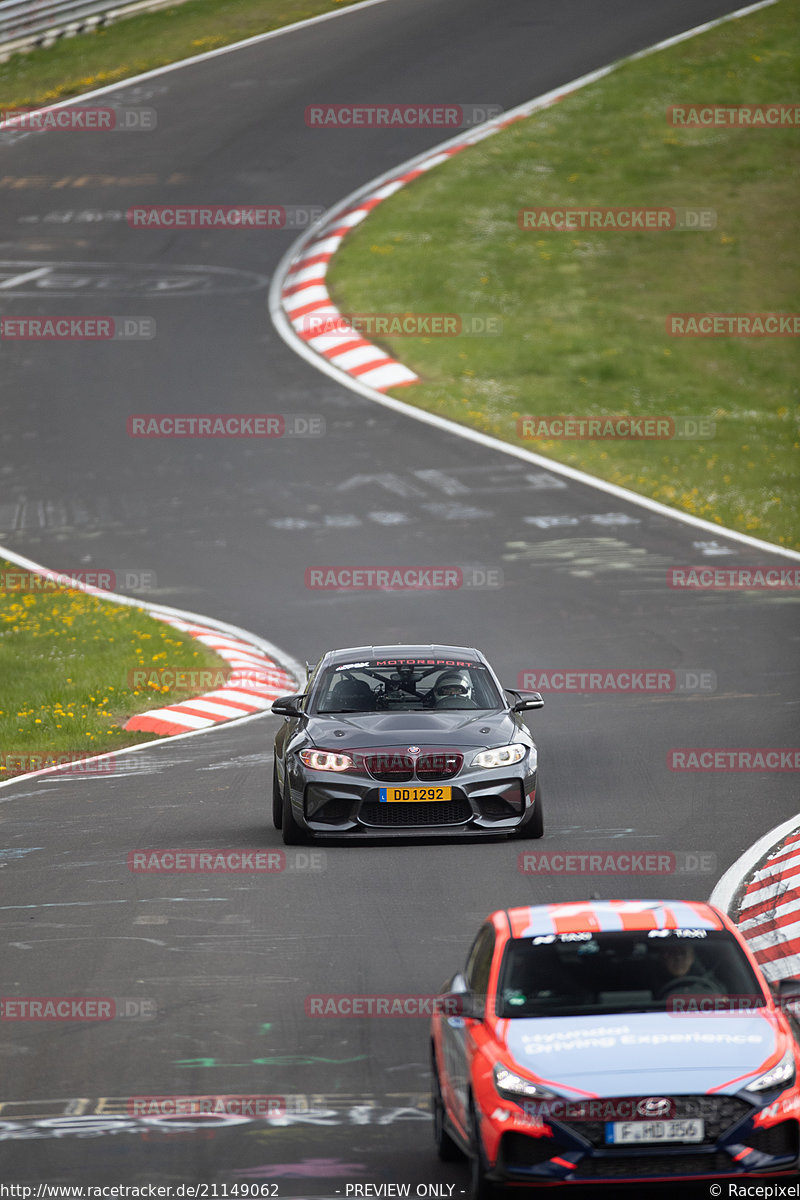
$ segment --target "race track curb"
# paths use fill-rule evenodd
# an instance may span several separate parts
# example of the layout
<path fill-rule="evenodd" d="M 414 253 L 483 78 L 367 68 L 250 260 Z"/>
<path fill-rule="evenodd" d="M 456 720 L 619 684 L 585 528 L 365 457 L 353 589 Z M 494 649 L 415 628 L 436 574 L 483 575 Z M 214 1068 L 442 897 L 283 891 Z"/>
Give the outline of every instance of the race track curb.
<path fill-rule="evenodd" d="M 89 586 L 63 572 L 56 572 L 0 545 L 0 557 L 47 578 L 59 581 L 69 577 L 71 586 L 106 601 L 143 609 L 152 617 L 165 622 L 215 650 L 232 667 L 224 686 L 199 696 L 133 715 L 123 727 L 127 730 L 160 734 L 165 741 L 177 736 L 191 736 L 233 721 L 250 719 L 269 711 L 276 696 L 301 688 L 305 673 L 301 665 L 270 642 L 239 627 L 206 616 Z M 0 787 L 26 779 L 67 770 L 75 771 L 75 762 L 43 768 L 0 781 Z M 81 759 L 83 765 L 160 743 L 149 741 Z"/>
<path fill-rule="evenodd" d="M 746 938 L 765 975 L 771 980 L 800 976 L 800 813 L 769 832 L 745 852 L 720 879 L 710 897 L 710 903 L 725 910 Z"/>

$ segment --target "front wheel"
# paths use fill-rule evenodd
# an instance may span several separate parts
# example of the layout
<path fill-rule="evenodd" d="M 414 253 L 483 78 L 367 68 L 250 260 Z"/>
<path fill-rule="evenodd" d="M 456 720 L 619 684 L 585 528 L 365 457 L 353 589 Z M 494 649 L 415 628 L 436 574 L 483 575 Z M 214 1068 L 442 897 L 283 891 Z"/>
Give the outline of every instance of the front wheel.
<path fill-rule="evenodd" d="M 445 1119 L 445 1109 L 434 1051 L 432 1048 L 431 1059 L 432 1081 L 432 1103 L 434 1127 L 434 1139 L 439 1159 L 444 1162 L 452 1162 L 462 1160 L 462 1155 L 460 1149 L 446 1130 Z"/>
<path fill-rule="evenodd" d="M 308 837 L 306 832 L 297 822 L 294 816 L 291 803 L 291 795 L 288 773 L 285 780 L 282 809 L 282 833 L 284 845 L 301 845 L 306 844 Z"/>
<path fill-rule="evenodd" d="M 544 833 L 544 826 L 541 788 L 537 780 L 533 815 L 525 825 L 517 830 L 516 836 L 521 839 L 540 839 Z"/>
<path fill-rule="evenodd" d="M 471 1194 L 472 1200 L 495 1200 L 495 1186 L 487 1177 L 487 1170 L 474 1102 L 470 1099 L 470 1130 L 471 1152 L 470 1160 L 471 1182 Z"/>
<path fill-rule="evenodd" d="M 283 800 L 280 789 L 276 763 L 274 761 L 273 768 L 272 791 L 272 814 L 273 824 L 276 830 L 281 830 L 283 821 Z"/>

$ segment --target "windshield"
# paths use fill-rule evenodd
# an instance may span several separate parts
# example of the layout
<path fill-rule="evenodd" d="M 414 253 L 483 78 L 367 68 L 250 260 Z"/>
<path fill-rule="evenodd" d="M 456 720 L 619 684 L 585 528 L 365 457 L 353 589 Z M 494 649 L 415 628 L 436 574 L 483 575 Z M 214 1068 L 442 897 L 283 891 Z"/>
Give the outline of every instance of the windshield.
<path fill-rule="evenodd" d="M 486 667 L 474 662 L 453 660 L 446 665 L 397 661 L 387 664 L 385 660 L 372 660 L 359 663 L 334 666 L 327 669 L 314 692 L 313 709 L 318 713 L 397 711 L 468 709 L 473 710 L 503 708 L 505 704 Z"/>
<path fill-rule="evenodd" d="M 738 944 L 726 931 L 681 929 L 602 933 L 565 933 L 510 940 L 506 948 L 499 978 L 497 1016 L 508 1018 L 641 1011 L 668 1011 L 688 1014 L 725 1010 L 742 1010 L 765 1007 L 765 999 L 751 966 Z"/>

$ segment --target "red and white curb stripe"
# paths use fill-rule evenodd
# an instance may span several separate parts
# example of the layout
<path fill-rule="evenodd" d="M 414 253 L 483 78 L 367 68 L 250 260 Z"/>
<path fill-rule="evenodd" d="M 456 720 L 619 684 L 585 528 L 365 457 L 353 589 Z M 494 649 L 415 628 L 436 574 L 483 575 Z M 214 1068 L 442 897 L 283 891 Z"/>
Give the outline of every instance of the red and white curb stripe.
<path fill-rule="evenodd" d="M 796 816 L 769 833 L 752 847 L 726 872 L 712 893 L 711 902 L 727 911 L 747 940 L 765 975 L 771 980 L 800 976 L 800 816 Z"/>
<path fill-rule="evenodd" d="M 349 232 L 359 224 L 382 202 L 413 180 L 489 134 L 522 118 L 524 114 L 504 118 L 490 129 L 483 126 L 468 138 L 441 151 L 431 153 L 415 161 L 415 165 L 369 191 L 353 206 L 326 216 L 309 241 L 298 250 L 284 271 L 280 301 L 285 315 L 298 337 L 331 365 L 379 392 L 417 382 L 419 378 L 412 370 L 397 361 L 350 326 L 328 294 L 325 276 L 332 258 Z M 311 317 L 335 323 L 336 333 L 314 333 L 307 319 Z M 561 92 L 550 99 L 549 103 L 554 103 L 568 92 Z"/>
<path fill-rule="evenodd" d="M 124 728 L 129 730 L 167 734 L 203 729 L 219 723 L 269 709 L 277 696 L 293 691 L 296 685 L 295 679 L 264 652 L 251 644 L 222 634 L 209 626 L 194 624 L 178 618 L 153 613 L 152 615 L 211 648 L 233 668 L 225 686 L 202 695 L 137 714 L 130 718 Z"/>
<path fill-rule="evenodd" d="M 233 667 L 225 687 L 192 699 L 135 715 L 126 724 L 125 729 L 163 734 L 162 742 L 146 741 L 82 759 L 82 765 L 149 750 L 171 740 L 192 737 L 237 719 L 245 721 L 254 719 L 269 709 L 275 696 L 300 690 L 306 674 L 300 664 L 264 638 L 233 625 L 205 616 L 88 586 L 79 579 L 70 578 L 70 586 L 106 601 L 138 608 L 209 645 Z M 0 558 L 60 583 L 67 577 L 65 572 L 56 572 L 0 545 Z M 57 774 L 72 769 L 68 763 L 41 768 L 0 781 L 0 790 L 35 777 Z"/>
<path fill-rule="evenodd" d="M 445 142 L 372 181 L 335 206 L 293 244 L 276 269 L 270 293 L 270 309 L 279 332 L 284 335 L 276 316 L 279 312 L 305 346 L 322 360 L 331 374 L 331 367 L 378 393 L 417 382 L 420 377 L 365 338 L 347 322 L 328 294 L 326 276 L 330 261 L 349 232 L 362 222 L 378 205 L 413 180 L 467 148 L 600 79 L 626 63 L 642 58 L 695 36 L 729 20 L 739 18 L 774 4 L 777 0 L 760 0 L 749 6 L 700 25 L 621 60 L 587 74 L 558 89 L 548 92 L 480 125 L 468 134 Z M 315 334 L 305 319 L 310 315 L 335 321 L 338 332 Z"/>

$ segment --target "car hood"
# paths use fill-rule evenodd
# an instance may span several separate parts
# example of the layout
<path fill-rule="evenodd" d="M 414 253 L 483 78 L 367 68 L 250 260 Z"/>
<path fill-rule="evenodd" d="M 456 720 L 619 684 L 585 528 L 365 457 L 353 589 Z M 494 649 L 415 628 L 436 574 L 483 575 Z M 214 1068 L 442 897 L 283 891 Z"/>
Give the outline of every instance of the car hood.
<path fill-rule="evenodd" d="M 452 709 L 448 711 L 435 711 L 394 713 L 338 714 L 310 716 L 306 726 L 306 734 L 316 746 L 334 749 L 361 748 L 396 748 L 404 750 L 411 745 L 438 747 L 492 747 L 520 739 L 521 730 L 511 715 L 506 711 Z"/>
<path fill-rule="evenodd" d="M 731 1013 L 685 1016 L 672 1013 L 644 1013 L 508 1020 L 498 1023 L 511 1056 L 520 1068 L 551 1082 L 556 1087 L 563 1082 L 565 1092 L 587 1092 L 598 1096 L 682 1094 L 703 1092 L 722 1087 L 725 1092 L 739 1091 L 777 1049 L 785 1050 L 785 1037 L 777 1027 L 773 1014 Z"/>

